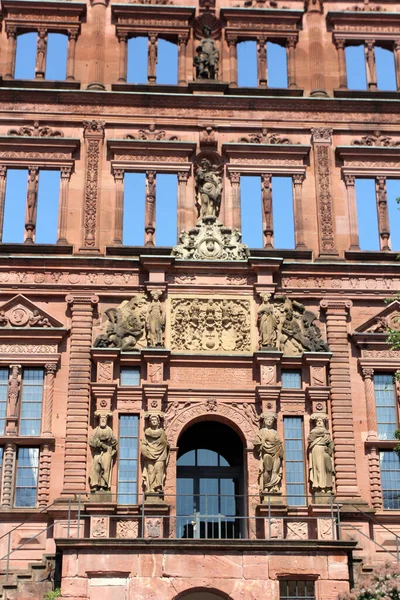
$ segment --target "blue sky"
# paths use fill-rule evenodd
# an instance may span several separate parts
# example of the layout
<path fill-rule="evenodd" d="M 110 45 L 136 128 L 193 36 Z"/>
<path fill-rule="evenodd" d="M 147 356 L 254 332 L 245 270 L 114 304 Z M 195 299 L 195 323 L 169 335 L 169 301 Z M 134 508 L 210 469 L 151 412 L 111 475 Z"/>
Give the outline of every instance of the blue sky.
<path fill-rule="evenodd" d="M 42 170 L 39 176 L 39 191 L 36 242 L 41 243 L 55 243 L 57 235 L 58 203 L 60 179 L 59 172 Z M 158 174 L 157 181 L 156 242 L 157 246 L 170 246 L 176 243 L 177 231 L 177 175 Z M 5 214 L 3 236 L 3 242 L 23 242 L 24 230 L 27 175 L 27 170 L 9 170 L 7 177 Z M 125 245 L 142 245 L 144 241 L 144 209 L 145 175 L 138 173 L 126 173 L 125 178 L 124 221 L 124 234 L 123 241 Z M 290 177 L 272 177 L 275 248 L 294 248 L 294 241 L 292 186 Z M 242 226 L 243 240 L 251 247 L 263 247 L 261 198 L 261 182 L 259 177 L 241 177 Z M 370 179 L 357 179 L 356 184 L 357 209 L 359 223 L 360 247 L 365 250 L 379 250 L 374 180 Z M 45 77 L 50 80 L 65 79 L 67 48 L 67 37 L 60 34 L 49 34 Z M 131 38 L 128 43 L 128 64 L 127 81 L 133 83 L 147 83 L 147 38 Z M 30 79 L 34 77 L 37 33 L 28 33 L 18 37 L 15 75 L 16 79 Z M 250 41 L 238 44 L 238 86 L 252 87 L 257 85 L 256 42 Z M 161 84 L 177 84 L 177 46 L 160 38 L 158 48 L 157 82 Z M 287 87 L 287 73 L 285 61 L 286 49 L 269 41 L 267 46 L 268 68 L 269 87 Z M 346 47 L 346 58 L 348 69 L 348 85 L 350 89 L 367 89 L 363 46 Z M 376 60 L 379 90 L 396 90 L 396 86 L 393 53 L 376 47 Z M 400 196 L 400 180 L 387 180 L 392 249 L 400 251 L 400 213 L 395 198 Z"/>

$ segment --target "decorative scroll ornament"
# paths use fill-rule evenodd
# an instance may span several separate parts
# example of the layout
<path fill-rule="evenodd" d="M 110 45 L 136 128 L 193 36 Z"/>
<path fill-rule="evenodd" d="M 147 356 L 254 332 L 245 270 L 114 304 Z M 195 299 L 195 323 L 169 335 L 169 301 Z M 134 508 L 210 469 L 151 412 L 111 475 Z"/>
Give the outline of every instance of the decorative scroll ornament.
<path fill-rule="evenodd" d="M 167 136 L 166 130 L 158 130 L 157 132 L 155 125 L 151 124 L 147 129 L 142 129 L 138 130 L 136 134 L 128 134 L 124 136 L 124 139 L 136 140 L 147 141 L 147 140 L 154 141 L 160 141 L 164 140 L 169 141 L 179 141 L 180 138 L 176 135 Z M 149 4 L 166 4 L 169 2 L 146 2 Z"/>
<path fill-rule="evenodd" d="M 251 350 L 250 326 L 250 300 L 242 300 L 182 298 L 172 300 L 171 307 L 171 350 L 190 351 L 197 350 L 209 352 L 247 352 Z"/>
<path fill-rule="evenodd" d="M 172 255 L 178 258 L 188 260 L 247 260 L 250 254 L 248 246 L 241 242 L 242 236 L 238 229 L 233 230 L 225 226 L 214 216 L 204 218 L 197 223 L 196 227 L 186 232 L 182 232 L 179 238 L 179 243 L 172 249 Z"/>
<path fill-rule="evenodd" d="M 117 451 L 118 443 L 111 428 L 107 423 L 111 413 L 105 412 L 96 412 L 95 416 L 99 418 L 99 424 L 95 429 L 89 441 L 89 445 L 92 451 L 92 463 L 89 478 L 89 484 L 92 492 L 106 491 L 110 490 L 112 469 L 114 457 Z"/>
<path fill-rule="evenodd" d="M 282 352 L 286 355 L 297 355 L 305 351 L 318 352 L 329 352 L 329 347 L 322 337 L 320 329 L 314 323 L 317 317 L 312 311 L 307 310 L 303 304 L 283 296 L 276 296 L 272 301 L 269 294 L 264 294 L 258 312 L 257 324 L 259 333 L 260 350 L 277 350 Z"/>
<path fill-rule="evenodd" d="M 353 140 L 351 145 L 364 146 L 371 146 L 392 147 L 396 147 L 400 146 L 400 141 L 393 141 L 392 137 L 385 136 L 379 131 L 375 131 L 374 133 L 364 136 L 360 139 Z"/>
<path fill-rule="evenodd" d="M 261 133 L 250 134 L 250 135 L 243 137 L 238 140 L 238 143 L 245 143 L 268 144 L 294 144 L 291 139 L 282 136 L 277 133 L 273 132 L 269 133 L 267 129 L 263 128 Z"/>
<path fill-rule="evenodd" d="M 311 423 L 315 423 L 314 429 L 312 429 L 308 438 L 309 470 L 310 484 L 314 493 L 320 493 L 324 494 L 332 492 L 334 472 L 332 459 L 334 447 L 329 430 L 325 427 L 329 416 L 323 413 L 313 413 L 310 418 Z"/>
<path fill-rule="evenodd" d="M 94 343 L 94 347 L 105 348 L 119 348 L 124 351 L 129 351 L 145 347 L 164 347 L 165 316 L 160 301 L 161 292 L 152 290 L 150 303 L 145 295 L 136 295 L 130 300 L 125 300 L 116 308 L 106 309 L 105 314 L 108 319 L 105 326 L 105 332 L 98 335 Z"/>
<path fill-rule="evenodd" d="M 254 448 L 260 460 L 259 473 L 259 481 L 261 493 L 279 493 L 281 484 L 282 476 L 283 446 L 282 442 L 275 428 L 276 418 L 276 414 L 272 413 L 265 413 L 260 416 L 263 425 L 258 434 L 254 442 Z"/>
<path fill-rule="evenodd" d="M 33 126 L 22 126 L 17 129 L 10 129 L 7 134 L 11 136 L 36 137 L 46 137 L 44 138 L 53 137 L 64 137 L 64 133 L 59 130 L 55 130 L 48 126 L 40 126 L 39 122 L 35 121 Z"/>

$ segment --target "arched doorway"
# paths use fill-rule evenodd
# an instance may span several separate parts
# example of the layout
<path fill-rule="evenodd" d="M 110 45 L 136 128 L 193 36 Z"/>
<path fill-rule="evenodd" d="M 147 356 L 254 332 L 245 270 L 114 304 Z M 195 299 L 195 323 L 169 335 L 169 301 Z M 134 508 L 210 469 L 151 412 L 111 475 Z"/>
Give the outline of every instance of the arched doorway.
<path fill-rule="evenodd" d="M 229 539 L 243 537 L 245 526 L 243 517 L 244 513 L 244 448 L 239 436 L 227 425 L 214 421 L 205 421 L 194 424 L 181 435 L 178 444 L 179 448 L 177 464 L 177 537 L 186 538 L 215 539 Z"/>
<path fill-rule="evenodd" d="M 225 595 L 221 595 L 213 592 L 207 591 L 190 591 L 182 595 L 178 596 L 179 600 L 216 600 L 229 599 L 229 597 Z"/>

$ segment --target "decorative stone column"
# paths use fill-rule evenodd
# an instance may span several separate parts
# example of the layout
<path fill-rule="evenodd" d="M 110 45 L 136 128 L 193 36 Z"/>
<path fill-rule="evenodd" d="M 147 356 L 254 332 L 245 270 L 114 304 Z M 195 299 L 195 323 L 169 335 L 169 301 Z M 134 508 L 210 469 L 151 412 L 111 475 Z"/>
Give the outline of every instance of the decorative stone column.
<path fill-rule="evenodd" d="M 381 482 L 379 449 L 374 445 L 369 447 L 368 452 L 368 458 L 369 472 L 372 506 L 378 510 L 383 507 L 383 503 Z"/>
<path fill-rule="evenodd" d="M 105 89 L 104 80 L 105 49 L 106 15 L 108 0 L 91 0 L 91 13 L 92 29 L 89 65 L 89 80 L 88 89 Z"/>
<path fill-rule="evenodd" d="M 119 73 L 118 82 L 126 82 L 127 74 L 127 46 L 128 38 L 127 33 L 119 33 L 117 34 L 119 43 Z"/>
<path fill-rule="evenodd" d="M 317 206 L 320 252 L 319 256 L 337 256 L 338 254 L 335 246 L 334 223 L 334 214 L 333 199 L 331 189 L 331 164 L 333 160 L 332 153 L 332 129 L 326 128 L 311 128 L 314 157 L 314 166 L 317 202 Z"/>
<path fill-rule="evenodd" d="M 257 54 L 258 86 L 261 87 L 267 87 L 268 74 L 267 73 L 267 42 L 265 36 L 260 36 L 257 40 Z"/>
<path fill-rule="evenodd" d="M 51 452 L 49 444 L 42 444 L 40 448 L 40 453 L 38 475 L 38 487 L 37 491 L 38 507 L 41 508 L 45 508 L 49 504 L 50 490 L 50 483 L 51 461 Z"/>
<path fill-rule="evenodd" d="M 311 83 L 310 96 L 318 96 L 327 97 L 328 95 L 325 89 L 325 82 L 324 71 L 325 67 L 324 54 L 324 46 L 322 36 L 325 26 L 323 14 L 322 0 L 309 0 L 307 3 L 307 15 L 309 34 L 309 55 L 311 78 Z"/>
<path fill-rule="evenodd" d="M 85 197 L 84 206 L 84 220 L 83 243 L 83 249 L 96 251 L 97 237 L 97 226 L 99 207 L 99 178 L 101 170 L 101 152 L 104 135 L 104 122 L 92 120 L 92 121 L 83 121 L 86 157 L 85 188 L 84 193 Z"/>
<path fill-rule="evenodd" d="M 348 313 L 352 305 L 351 301 L 344 298 L 336 299 L 323 299 L 320 305 L 326 314 L 327 339 L 332 355 L 330 366 L 331 405 L 332 429 L 335 448 L 336 498 L 341 499 L 353 499 L 359 496 L 357 484 L 357 471 L 355 453 L 354 422 L 351 387 L 350 366 L 350 359 L 348 347 L 348 334 L 347 321 Z"/>
<path fill-rule="evenodd" d="M 35 79 L 44 79 L 45 77 L 46 62 L 47 46 L 47 42 L 48 38 L 47 33 L 47 29 L 43 28 L 39 28 L 37 42 L 36 62 L 35 71 Z"/>
<path fill-rule="evenodd" d="M 155 246 L 155 213 L 156 191 L 156 171 L 146 171 L 146 187 L 145 210 L 145 246 Z"/>
<path fill-rule="evenodd" d="M 400 40 L 396 40 L 394 43 L 394 53 L 395 63 L 396 77 L 396 81 L 397 91 L 399 91 L 400 89 Z"/>
<path fill-rule="evenodd" d="M 228 42 L 229 52 L 230 77 L 229 85 L 232 87 L 238 87 L 238 76 L 237 53 L 237 43 L 238 41 L 236 37 L 229 37 L 227 41 Z"/>
<path fill-rule="evenodd" d="M 229 175 L 231 187 L 230 201 L 231 203 L 230 209 L 231 217 L 231 221 L 229 226 L 233 229 L 237 229 L 241 230 L 241 208 L 240 185 L 240 172 L 230 172 Z"/>
<path fill-rule="evenodd" d="M 374 369 L 372 368 L 362 367 L 362 374 L 364 382 L 365 390 L 366 403 L 367 415 L 368 433 L 367 440 L 377 440 L 377 426 L 376 413 L 375 396 L 373 379 L 374 373 Z"/>
<path fill-rule="evenodd" d="M 304 173 L 294 174 L 292 179 L 293 183 L 294 193 L 294 211 L 295 231 L 295 235 L 296 249 L 306 248 L 304 241 L 304 228 L 302 204 L 302 192 L 303 182 L 305 177 Z"/>
<path fill-rule="evenodd" d="M 78 29 L 72 29 L 68 31 L 68 41 L 69 39 L 68 46 L 67 64 L 66 73 L 66 80 L 71 81 L 75 81 L 75 63 L 76 47 L 76 43 L 79 33 Z"/>
<path fill-rule="evenodd" d="M 38 167 L 29 167 L 28 170 L 27 204 L 26 218 L 25 231 L 26 229 L 25 243 L 30 244 L 34 243 L 34 238 L 36 226 L 37 206 L 38 183 L 39 171 Z"/>
<path fill-rule="evenodd" d="M 337 50 L 338 58 L 339 80 L 339 89 L 347 89 L 347 71 L 346 67 L 345 46 L 345 39 L 335 39 L 335 43 Z"/>
<path fill-rule="evenodd" d="M 15 63 L 16 51 L 16 47 L 17 27 L 8 25 L 6 27 L 6 32 L 8 41 L 7 54 L 7 60 L 5 70 L 4 79 L 9 80 L 14 78 Z"/>
<path fill-rule="evenodd" d="M 150 34 L 148 38 L 148 83 L 156 83 L 156 71 L 158 56 L 158 38 L 157 34 Z"/>
<path fill-rule="evenodd" d="M 180 34 L 178 37 L 178 85 L 182 85 L 182 86 L 187 84 L 186 69 L 186 53 L 187 45 L 189 37 L 187 34 Z"/>
<path fill-rule="evenodd" d="M 7 167 L 4 165 L 0 165 L 0 242 L 2 241 L 3 227 L 4 218 L 5 198 Z"/>
<path fill-rule="evenodd" d="M 178 235 L 183 231 L 187 231 L 191 212 L 191 206 L 187 207 L 187 186 L 189 175 L 189 171 L 178 172 Z"/>
<path fill-rule="evenodd" d="M 123 213 L 124 191 L 124 169 L 114 169 L 113 172 L 115 184 L 115 212 L 114 235 L 114 243 L 122 246 L 123 236 Z"/>
<path fill-rule="evenodd" d="M 59 214 L 58 237 L 57 244 L 66 244 L 67 242 L 66 236 L 67 232 L 68 201 L 69 184 L 72 171 L 72 166 L 62 166 L 61 169 L 60 192 L 59 195 Z"/>
<path fill-rule="evenodd" d="M 390 251 L 389 241 L 390 235 L 388 211 L 386 181 L 386 177 L 378 176 L 375 181 L 378 218 L 378 223 L 380 239 L 380 249 L 383 251 Z"/>
<path fill-rule="evenodd" d="M 57 369 L 57 363 L 45 363 L 45 374 L 44 397 L 43 420 L 43 434 L 48 435 L 52 435 L 52 424 L 53 408 L 54 388 L 54 384 L 55 376 Z"/>
<path fill-rule="evenodd" d="M 272 174 L 261 174 L 262 192 L 263 221 L 264 241 L 264 248 L 273 248 L 273 218 L 272 195 Z"/>
<path fill-rule="evenodd" d="M 14 485 L 16 455 L 16 445 L 13 443 L 6 443 L 4 448 L 3 469 L 3 478 L 1 490 L 1 506 L 5 508 L 11 508 L 12 504 Z"/>
<path fill-rule="evenodd" d="M 91 360 L 90 352 L 92 341 L 93 311 L 99 300 L 97 296 L 83 295 L 69 295 L 65 299 L 71 310 L 70 348 L 69 363 L 68 393 L 66 415 L 66 429 L 65 442 L 63 495 L 86 492 L 87 483 L 87 471 L 88 434 L 90 399 Z"/>
<path fill-rule="evenodd" d="M 359 238 L 358 234 L 357 211 L 356 201 L 355 186 L 355 176 L 346 174 L 344 176 L 344 181 L 346 186 L 349 224 L 350 250 L 359 250 Z"/>
<path fill-rule="evenodd" d="M 296 79 L 295 49 L 297 44 L 297 36 L 289 36 L 286 41 L 287 55 L 288 80 L 288 88 L 293 89 L 297 88 Z"/>
<path fill-rule="evenodd" d="M 367 75 L 368 89 L 372 91 L 378 90 L 377 89 L 376 61 L 375 58 L 375 40 L 370 40 L 365 42 L 365 54 L 367 71 Z"/>

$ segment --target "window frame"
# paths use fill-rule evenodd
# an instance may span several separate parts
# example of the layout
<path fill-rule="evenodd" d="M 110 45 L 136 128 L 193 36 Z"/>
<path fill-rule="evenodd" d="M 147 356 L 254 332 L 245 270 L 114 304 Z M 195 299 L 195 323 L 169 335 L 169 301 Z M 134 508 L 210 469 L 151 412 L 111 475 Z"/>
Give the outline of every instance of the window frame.
<path fill-rule="evenodd" d="M 40 457 L 40 446 L 18 446 L 16 450 L 15 463 L 15 471 L 14 490 L 12 507 L 18 509 L 36 509 L 38 502 L 39 479 Z M 18 486 L 18 469 L 29 469 L 33 467 L 36 471 L 36 486 Z M 17 505 L 17 500 L 18 494 L 17 489 L 32 489 L 36 490 L 35 497 L 35 501 L 34 505 Z M 37 466 L 34 467 L 28 466 L 19 467 L 20 453 L 25 450 L 37 450 Z"/>

